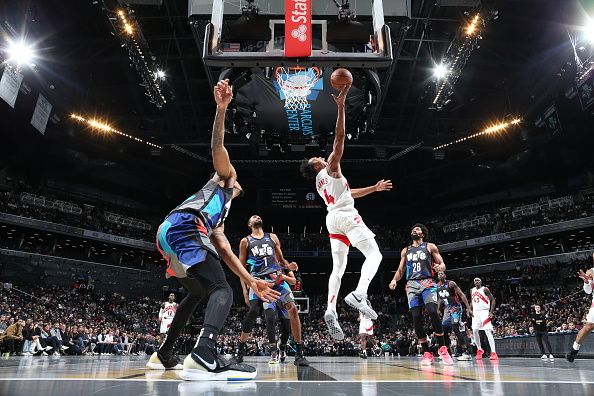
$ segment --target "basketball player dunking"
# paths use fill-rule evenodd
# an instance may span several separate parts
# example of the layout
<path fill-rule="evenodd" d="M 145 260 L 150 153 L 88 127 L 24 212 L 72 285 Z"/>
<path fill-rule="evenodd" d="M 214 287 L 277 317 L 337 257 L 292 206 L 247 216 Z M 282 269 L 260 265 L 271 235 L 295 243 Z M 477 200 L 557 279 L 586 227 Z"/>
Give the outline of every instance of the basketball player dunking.
<path fill-rule="evenodd" d="M 270 364 L 279 364 L 279 355 L 276 340 L 276 316 L 278 310 L 282 318 L 288 318 L 296 345 L 296 351 L 294 364 L 298 366 L 308 366 L 309 362 L 305 358 L 303 354 L 303 347 L 301 335 L 301 323 L 297 307 L 291 290 L 282 273 L 282 268 L 297 269 L 296 263 L 290 263 L 284 258 L 278 237 L 273 233 L 267 233 L 263 231 L 263 222 L 260 216 L 254 215 L 247 221 L 251 234 L 241 240 L 239 250 L 240 261 L 249 268 L 250 273 L 256 278 L 265 280 L 274 284 L 273 289 L 279 292 L 281 296 L 277 302 L 263 302 L 267 333 L 269 343 L 268 347 L 271 352 Z M 259 311 L 261 300 L 248 285 L 242 285 L 245 293 L 249 288 L 248 298 L 250 309 L 242 324 L 242 331 L 236 361 L 242 361 L 246 348 L 246 341 L 254 326 L 255 321 Z"/>
<path fill-rule="evenodd" d="M 175 294 L 170 292 L 167 302 L 162 303 L 159 313 L 160 327 L 160 333 L 163 337 L 162 338 L 164 341 L 164 336 L 167 332 L 175 315 L 176 310 L 178 305 L 175 301 Z"/>
<path fill-rule="evenodd" d="M 400 264 L 389 286 L 390 290 L 395 290 L 398 281 L 406 274 L 406 292 L 416 334 L 422 347 L 423 357 L 421 361 L 421 365 L 431 365 L 435 358 L 430 351 L 426 333 L 423 322 L 422 312 L 423 306 L 429 315 L 439 346 L 438 352 L 445 365 L 452 365 L 453 361 L 446 346 L 441 319 L 438 312 L 437 289 L 434 280 L 434 271 L 441 272 L 445 271 L 445 265 L 436 245 L 424 241 L 428 236 L 428 230 L 423 224 L 415 224 L 411 231 L 412 244 L 402 249 Z"/>
<path fill-rule="evenodd" d="M 471 289 L 472 313 L 473 311 L 472 328 L 474 337 L 477 348 L 476 360 L 482 359 L 484 352 L 481 347 L 480 335 L 479 331 L 484 330 L 488 340 L 490 349 L 491 349 L 490 360 L 498 360 L 498 356 L 495 349 L 495 343 L 493 335 L 493 330 L 492 319 L 495 306 L 495 298 L 487 287 L 483 287 L 481 279 L 477 277 L 474 280 L 475 287 Z"/>
<path fill-rule="evenodd" d="M 336 310 L 337 300 L 342 278 L 346 269 L 348 252 L 351 244 L 357 248 L 366 257 L 361 269 L 361 275 L 356 289 L 345 297 L 345 302 L 352 307 L 362 312 L 373 320 L 377 319 L 377 313 L 366 304 L 367 290 L 381 263 L 382 255 L 375 240 L 375 235 L 364 223 L 354 206 L 354 198 L 362 197 L 377 191 L 389 191 L 393 187 L 390 180 L 382 180 L 374 186 L 351 190 L 347 181 L 341 171 L 340 162 L 344 151 L 345 135 L 345 101 L 350 85 L 345 85 L 338 96 L 332 95 L 338 106 L 338 111 L 333 150 L 329 156 L 327 163 L 323 158 L 317 157 L 304 160 L 299 167 L 303 176 L 308 179 L 315 178 L 317 191 L 327 205 L 326 223 L 330 238 L 333 265 L 333 269 L 329 279 L 327 309 L 324 316 L 330 335 L 335 339 L 340 340 L 344 339 L 344 334 L 339 324 Z"/>
<path fill-rule="evenodd" d="M 176 342 L 188 320 L 201 301 L 206 302 L 204 321 L 196 345 L 184 361 L 180 378 L 187 380 L 242 380 L 255 378 L 257 372 L 254 367 L 224 360 L 216 351 L 216 341 L 230 310 L 233 300 L 233 294 L 221 265 L 221 258 L 235 274 L 265 300 L 278 298 L 281 294 L 271 289 L 266 281 L 256 279 L 249 274 L 232 251 L 224 232 L 224 222 L 229 212 L 232 199 L 241 195 L 243 190 L 237 181 L 237 174 L 230 161 L 228 153 L 223 143 L 225 112 L 233 97 L 232 89 L 227 80 L 222 80 L 214 87 L 214 95 L 217 106 L 212 134 L 211 149 L 215 174 L 200 190 L 188 198 L 168 214 L 157 232 L 157 247 L 167 262 L 167 277 L 175 276 L 188 292 L 178 307 L 163 344 L 147 363 L 148 368 L 176 368 L 178 360 L 173 351 Z"/>
<path fill-rule="evenodd" d="M 438 312 L 441 312 L 441 308 L 445 309 L 443 314 L 442 323 L 446 345 L 449 345 L 449 334 L 452 329 L 457 337 L 458 342 L 463 352 L 461 356 L 458 356 L 457 360 L 462 361 L 468 361 L 472 359 L 469 354 L 470 348 L 470 344 L 466 334 L 463 316 L 463 311 L 462 302 L 467 309 L 468 316 L 472 318 L 472 310 L 466 297 L 455 281 L 447 280 L 445 272 L 438 272 Z"/>

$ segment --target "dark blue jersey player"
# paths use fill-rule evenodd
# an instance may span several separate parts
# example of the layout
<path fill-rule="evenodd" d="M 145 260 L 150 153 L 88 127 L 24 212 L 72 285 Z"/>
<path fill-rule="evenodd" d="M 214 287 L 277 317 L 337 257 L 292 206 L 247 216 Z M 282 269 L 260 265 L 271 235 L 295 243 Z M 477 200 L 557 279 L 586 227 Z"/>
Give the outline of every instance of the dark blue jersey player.
<path fill-rule="evenodd" d="M 250 366 L 227 361 L 216 354 L 215 344 L 232 304 L 233 294 L 221 265 L 220 258 L 265 301 L 279 297 L 280 293 L 271 289 L 266 281 L 257 279 L 250 275 L 232 251 L 223 231 L 223 224 L 229 212 L 232 199 L 243 193 L 234 168 L 230 162 L 229 155 L 223 144 L 225 111 L 233 96 L 228 80 L 219 82 L 213 90 L 217 107 L 213 128 L 211 146 L 215 174 L 202 188 L 171 211 L 160 226 L 157 233 L 157 247 L 167 262 L 167 276 L 175 276 L 189 292 L 178 307 L 163 344 L 147 363 L 150 369 L 177 368 L 177 357 L 172 353 L 175 343 L 187 321 L 201 301 L 207 301 L 203 326 L 196 346 L 184 361 L 180 378 L 187 380 L 222 380 L 253 379 L 256 375 L 256 369 Z"/>
<path fill-rule="evenodd" d="M 401 251 L 401 260 L 393 279 L 389 285 L 390 289 L 394 290 L 398 281 L 406 274 L 406 292 L 416 334 L 422 346 L 424 354 L 421 365 L 431 365 L 434 359 L 432 354 L 429 350 L 426 333 L 423 324 L 422 311 L 423 305 L 430 316 L 434 331 L 440 345 L 439 352 L 445 365 L 452 365 L 453 361 L 445 344 L 441 320 L 437 308 L 437 289 L 434 279 L 434 271 L 445 271 L 445 264 L 435 244 L 423 241 L 428 237 L 428 229 L 423 224 L 415 224 L 411 231 L 412 243 Z"/>
<path fill-rule="evenodd" d="M 468 361 L 472 359 L 469 353 L 470 347 L 469 341 L 466 335 L 465 326 L 463 319 L 463 311 L 462 302 L 466 308 L 468 317 L 472 317 L 472 310 L 465 295 L 455 281 L 447 280 L 445 272 L 442 271 L 438 273 L 438 312 L 444 311 L 442 322 L 446 344 L 449 346 L 449 333 L 453 330 L 458 340 L 458 344 L 464 353 L 456 359 L 463 361 Z"/>

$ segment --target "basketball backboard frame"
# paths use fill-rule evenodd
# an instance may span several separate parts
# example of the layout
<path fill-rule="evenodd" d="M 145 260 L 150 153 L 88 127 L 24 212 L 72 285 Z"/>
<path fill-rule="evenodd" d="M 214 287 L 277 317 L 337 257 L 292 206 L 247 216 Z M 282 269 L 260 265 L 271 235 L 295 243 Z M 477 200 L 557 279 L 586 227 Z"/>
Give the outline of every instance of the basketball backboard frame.
<path fill-rule="evenodd" d="M 390 28 L 384 21 L 383 0 L 368 0 L 371 4 L 371 15 L 373 31 L 374 48 L 369 52 L 330 52 L 327 47 L 318 50 L 314 49 L 309 57 L 299 58 L 286 58 L 282 51 L 250 52 L 226 52 L 222 50 L 222 37 L 225 14 L 225 0 L 213 0 L 209 21 L 205 26 L 204 36 L 200 31 L 199 35 L 204 38 L 202 52 L 203 60 L 206 66 L 215 67 L 291 67 L 295 66 L 310 67 L 383 68 L 389 67 L 393 61 L 392 44 Z M 193 0 L 189 0 L 189 20 L 204 19 L 204 14 L 198 15 Z M 283 22 L 277 19 L 283 15 L 268 15 L 276 23 Z M 193 24 L 193 29 L 200 28 L 201 24 Z M 319 21 L 323 21 L 315 16 L 312 21 Z M 203 8 L 200 12 L 204 12 Z"/>

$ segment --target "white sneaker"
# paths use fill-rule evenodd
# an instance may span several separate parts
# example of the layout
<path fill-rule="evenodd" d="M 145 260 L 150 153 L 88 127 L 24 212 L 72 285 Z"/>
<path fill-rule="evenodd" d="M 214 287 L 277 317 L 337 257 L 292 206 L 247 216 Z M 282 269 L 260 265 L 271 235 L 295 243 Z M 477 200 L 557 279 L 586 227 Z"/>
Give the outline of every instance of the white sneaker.
<path fill-rule="evenodd" d="M 333 339 L 340 340 L 344 340 L 344 334 L 337 319 L 337 313 L 331 310 L 327 310 L 324 315 L 324 319 L 328 328 L 329 333 Z"/>
<path fill-rule="evenodd" d="M 66 346 L 61 346 L 61 350 L 66 350 L 70 348 Z"/>
<path fill-rule="evenodd" d="M 544 354 L 541 356 L 541 360 L 547 360 L 547 356 L 548 355 Z"/>
<path fill-rule="evenodd" d="M 44 353 L 43 351 L 41 355 L 44 356 L 48 356 L 48 355 L 44 350 Z"/>
<path fill-rule="evenodd" d="M 549 359 L 550 361 L 554 361 L 555 359 L 553 355 L 551 354 L 549 354 Z"/>
<path fill-rule="evenodd" d="M 457 360 L 460 361 L 471 361 L 472 359 L 472 358 L 469 354 L 465 353 L 464 352 L 461 356 L 457 357 Z"/>
<path fill-rule="evenodd" d="M 361 293 L 357 293 L 353 291 L 353 292 L 349 293 L 345 299 L 345 302 L 350 306 L 356 309 L 362 313 L 368 318 L 372 320 L 376 320 L 378 316 L 376 312 L 367 304 L 367 296 Z"/>
<path fill-rule="evenodd" d="M 46 345 L 45 349 L 44 347 L 45 351 L 48 351 L 54 348 L 48 345 L 47 347 Z"/>

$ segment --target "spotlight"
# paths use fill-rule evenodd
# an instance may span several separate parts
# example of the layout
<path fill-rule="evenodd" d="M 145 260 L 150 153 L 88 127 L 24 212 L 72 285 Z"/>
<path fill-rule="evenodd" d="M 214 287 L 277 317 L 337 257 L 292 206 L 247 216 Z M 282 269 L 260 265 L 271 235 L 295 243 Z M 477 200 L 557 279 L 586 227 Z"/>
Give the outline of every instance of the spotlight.
<path fill-rule="evenodd" d="M 156 78 L 160 79 L 164 79 L 165 77 L 165 72 L 162 70 L 158 69 L 156 73 L 155 74 Z"/>
<path fill-rule="evenodd" d="M 14 62 L 18 66 L 25 64 L 30 65 L 34 57 L 34 54 L 31 45 L 26 45 L 23 41 L 15 42 L 9 40 L 9 44 L 8 51 L 9 56 L 7 60 L 9 62 Z"/>
<path fill-rule="evenodd" d="M 594 43 L 594 19 L 589 18 L 588 23 L 584 29 L 586 39 L 592 43 Z"/>
<path fill-rule="evenodd" d="M 435 77 L 439 80 L 440 80 L 446 77 L 448 72 L 448 68 L 444 65 L 442 64 L 440 64 L 435 66 L 433 72 Z"/>

